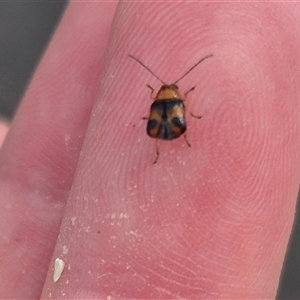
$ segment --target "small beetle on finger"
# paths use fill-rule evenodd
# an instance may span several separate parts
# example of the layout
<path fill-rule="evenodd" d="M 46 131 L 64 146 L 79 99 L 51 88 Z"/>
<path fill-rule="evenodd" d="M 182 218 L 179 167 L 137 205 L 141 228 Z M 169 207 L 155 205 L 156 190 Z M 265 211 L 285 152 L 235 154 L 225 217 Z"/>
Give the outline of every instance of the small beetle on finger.
<path fill-rule="evenodd" d="M 154 100 L 150 108 L 150 112 L 149 117 L 142 118 L 148 120 L 147 127 L 147 134 L 153 138 L 167 140 L 173 140 L 183 135 L 186 142 L 189 147 L 191 146 L 187 139 L 186 134 L 187 127 L 185 115 L 186 107 L 185 109 L 184 99 L 179 91 L 177 84 L 183 78 L 202 62 L 206 59 L 213 56 L 213 54 L 209 54 L 200 60 L 183 75 L 173 83 L 167 84 L 162 80 L 143 63 L 138 59 L 131 55 L 128 56 L 135 60 L 145 68 L 163 84 L 153 99 Z M 157 162 L 159 155 L 159 151 L 156 143 L 156 158 L 153 164 Z M 183 95 L 185 96 L 196 88 L 192 87 Z M 154 91 L 154 89 L 149 85 L 146 86 L 151 90 L 151 97 Z M 200 119 L 202 116 L 196 116 L 191 113 L 191 116 Z"/>

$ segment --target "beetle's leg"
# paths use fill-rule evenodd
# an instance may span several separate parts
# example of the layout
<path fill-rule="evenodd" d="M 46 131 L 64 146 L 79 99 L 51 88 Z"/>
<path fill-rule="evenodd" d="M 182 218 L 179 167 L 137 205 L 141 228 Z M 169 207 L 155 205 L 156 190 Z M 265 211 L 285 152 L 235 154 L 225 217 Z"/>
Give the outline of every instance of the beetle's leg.
<path fill-rule="evenodd" d="M 149 117 L 143 117 L 140 119 L 145 120 L 149 120 Z"/>
<path fill-rule="evenodd" d="M 197 86 L 195 86 L 191 88 L 186 92 L 185 91 L 184 95 L 187 96 L 187 94 L 194 90 L 196 87 Z"/>
<path fill-rule="evenodd" d="M 191 112 L 190 111 L 190 115 L 195 118 L 199 119 L 203 117 L 201 116 L 195 115 Z M 195 89 L 197 87 L 193 86 L 195 87 L 190 88 L 190 90 L 189 90 L 183 94 L 186 96 L 187 96 L 187 94 Z"/>
<path fill-rule="evenodd" d="M 149 84 L 145 85 L 152 91 L 152 94 L 154 92 L 154 88 L 152 88 Z"/>
<path fill-rule="evenodd" d="M 154 99 L 153 95 L 154 89 L 155 88 L 153 88 L 148 84 L 146 85 L 151 91 L 150 97 L 153 101 Z"/>
<path fill-rule="evenodd" d="M 184 138 L 188 146 L 191 147 L 191 145 L 187 139 L 186 133 L 185 135 L 184 133 Z"/>
<path fill-rule="evenodd" d="M 190 111 L 190 115 L 195 118 L 200 119 L 203 117 L 201 116 L 199 116 L 195 115 L 191 112 Z"/>
<path fill-rule="evenodd" d="M 156 140 L 156 158 L 154 162 L 153 161 L 153 165 L 157 163 L 159 155 L 158 143 Z"/>

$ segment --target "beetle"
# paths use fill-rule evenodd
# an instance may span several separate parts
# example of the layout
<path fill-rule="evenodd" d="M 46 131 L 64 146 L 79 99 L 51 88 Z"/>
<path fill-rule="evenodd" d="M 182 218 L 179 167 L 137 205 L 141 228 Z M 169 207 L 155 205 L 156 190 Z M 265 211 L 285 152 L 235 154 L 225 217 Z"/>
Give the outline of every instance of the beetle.
<path fill-rule="evenodd" d="M 147 127 L 147 134 L 152 138 L 167 140 L 173 140 L 183 135 L 186 142 L 189 147 L 191 146 L 187 139 L 186 134 L 187 126 L 185 116 L 186 107 L 185 109 L 184 98 L 179 91 L 177 83 L 189 73 L 197 66 L 206 59 L 213 56 L 213 54 L 209 54 L 201 59 L 194 65 L 183 75 L 173 83 L 167 84 L 161 79 L 140 60 L 132 55 L 128 56 L 135 60 L 151 73 L 155 77 L 163 84 L 154 98 L 152 97 L 154 90 L 148 83 L 147 86 L 151 91 L 151 97 L 153 102 L 150 108 L 150 112 L 149 116 L 141 119 L 148 120 Z M 156 158 L 153 164 L 156 164 L 159 156 L 159 150 L 156 142 Z M 185 98 L 188 93 L 194 90 L 196 86 L 194 86 L 184 93 Z M 202 116 L 196 116 L 190 113 L 192 117 L 200 119 Z"/>

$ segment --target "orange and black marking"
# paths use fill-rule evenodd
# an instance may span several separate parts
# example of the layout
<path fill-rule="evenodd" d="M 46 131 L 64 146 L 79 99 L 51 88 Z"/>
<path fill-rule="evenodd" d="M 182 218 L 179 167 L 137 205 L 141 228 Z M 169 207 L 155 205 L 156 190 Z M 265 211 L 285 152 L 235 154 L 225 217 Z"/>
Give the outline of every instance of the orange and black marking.
<path fill-rule="evenodd" d="M 148 120 L 147 129 L 147 133 L 150 137 L 162 139 L 167 140 L 171 140 L 177 138 L 185 133 L 186 129 L 185 110 L 185 106 L 183 102 L 182 98 L 178 91 L 178 87 L 175 85 L 163 85 L 157 94 L 154 101 L 151 106 L 150 110 L 150 114 Z"/>
<path fill-rule="evenodd" d="M 130 55 L 129 56 L 138 62 L 160 81 L 162 82 L 162 86 L 156 95 L 150 109 L 149 117 L 142 118 L 148 120 L 147 127 L 147 134 L 153 138 L 167 140 L 172 140 L 177 138 L 184 134 L 185 140 L 189 147 L 191 146 L 186 137 L 185 133 L 187 129 L 185 114 L 186 110 L 184 102 L 184 99 L 180 93 L 178 88 L 177 83 L 198 65 L 207 58 L 208 58 L 214 55 L 212 54 L 206 56 L 199 61 L 182 76 L 172 84 L 167 84 L 163 81 L 144 64 L 134 56 Z M 156 147 L 157 155 L 154 164 L 158 161 L 159 154 L 158 148 Z M 185 93 L 185 96 L 191 91 L 195 89 L 195 87 L 193 87 Z M 149 85 L 146 86 L 151 89 L 151 96 L 154 91 L 154 89 Z M 200 118 L 195 116 L 191 114 L 193 117 Z"/>

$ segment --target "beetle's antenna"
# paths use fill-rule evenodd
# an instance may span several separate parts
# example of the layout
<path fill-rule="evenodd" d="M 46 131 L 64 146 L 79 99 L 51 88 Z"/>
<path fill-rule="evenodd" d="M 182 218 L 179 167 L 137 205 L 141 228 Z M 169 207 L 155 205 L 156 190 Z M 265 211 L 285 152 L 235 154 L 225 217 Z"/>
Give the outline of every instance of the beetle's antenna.
<path fill-rule="evenodd" d="M 161 79 L 152 71 L 143 63 L 138 59 L 135 57 L 131 55 L 127 55 L 132 58 L 138 62 L 140 64 L 146 69 L 163 84 L 165 85 L 166 83 Z"/>
<path fill-rule="evenodd" d="M 175 84 L 181 80 L 182 79 L 196 67 L 202 62 L 206 59 L 213 56 L 213 54 L 210 54 L 206 56 L 199 61 L 191 68 L 182 76 L 177 80 L 172 84 Z"/>

